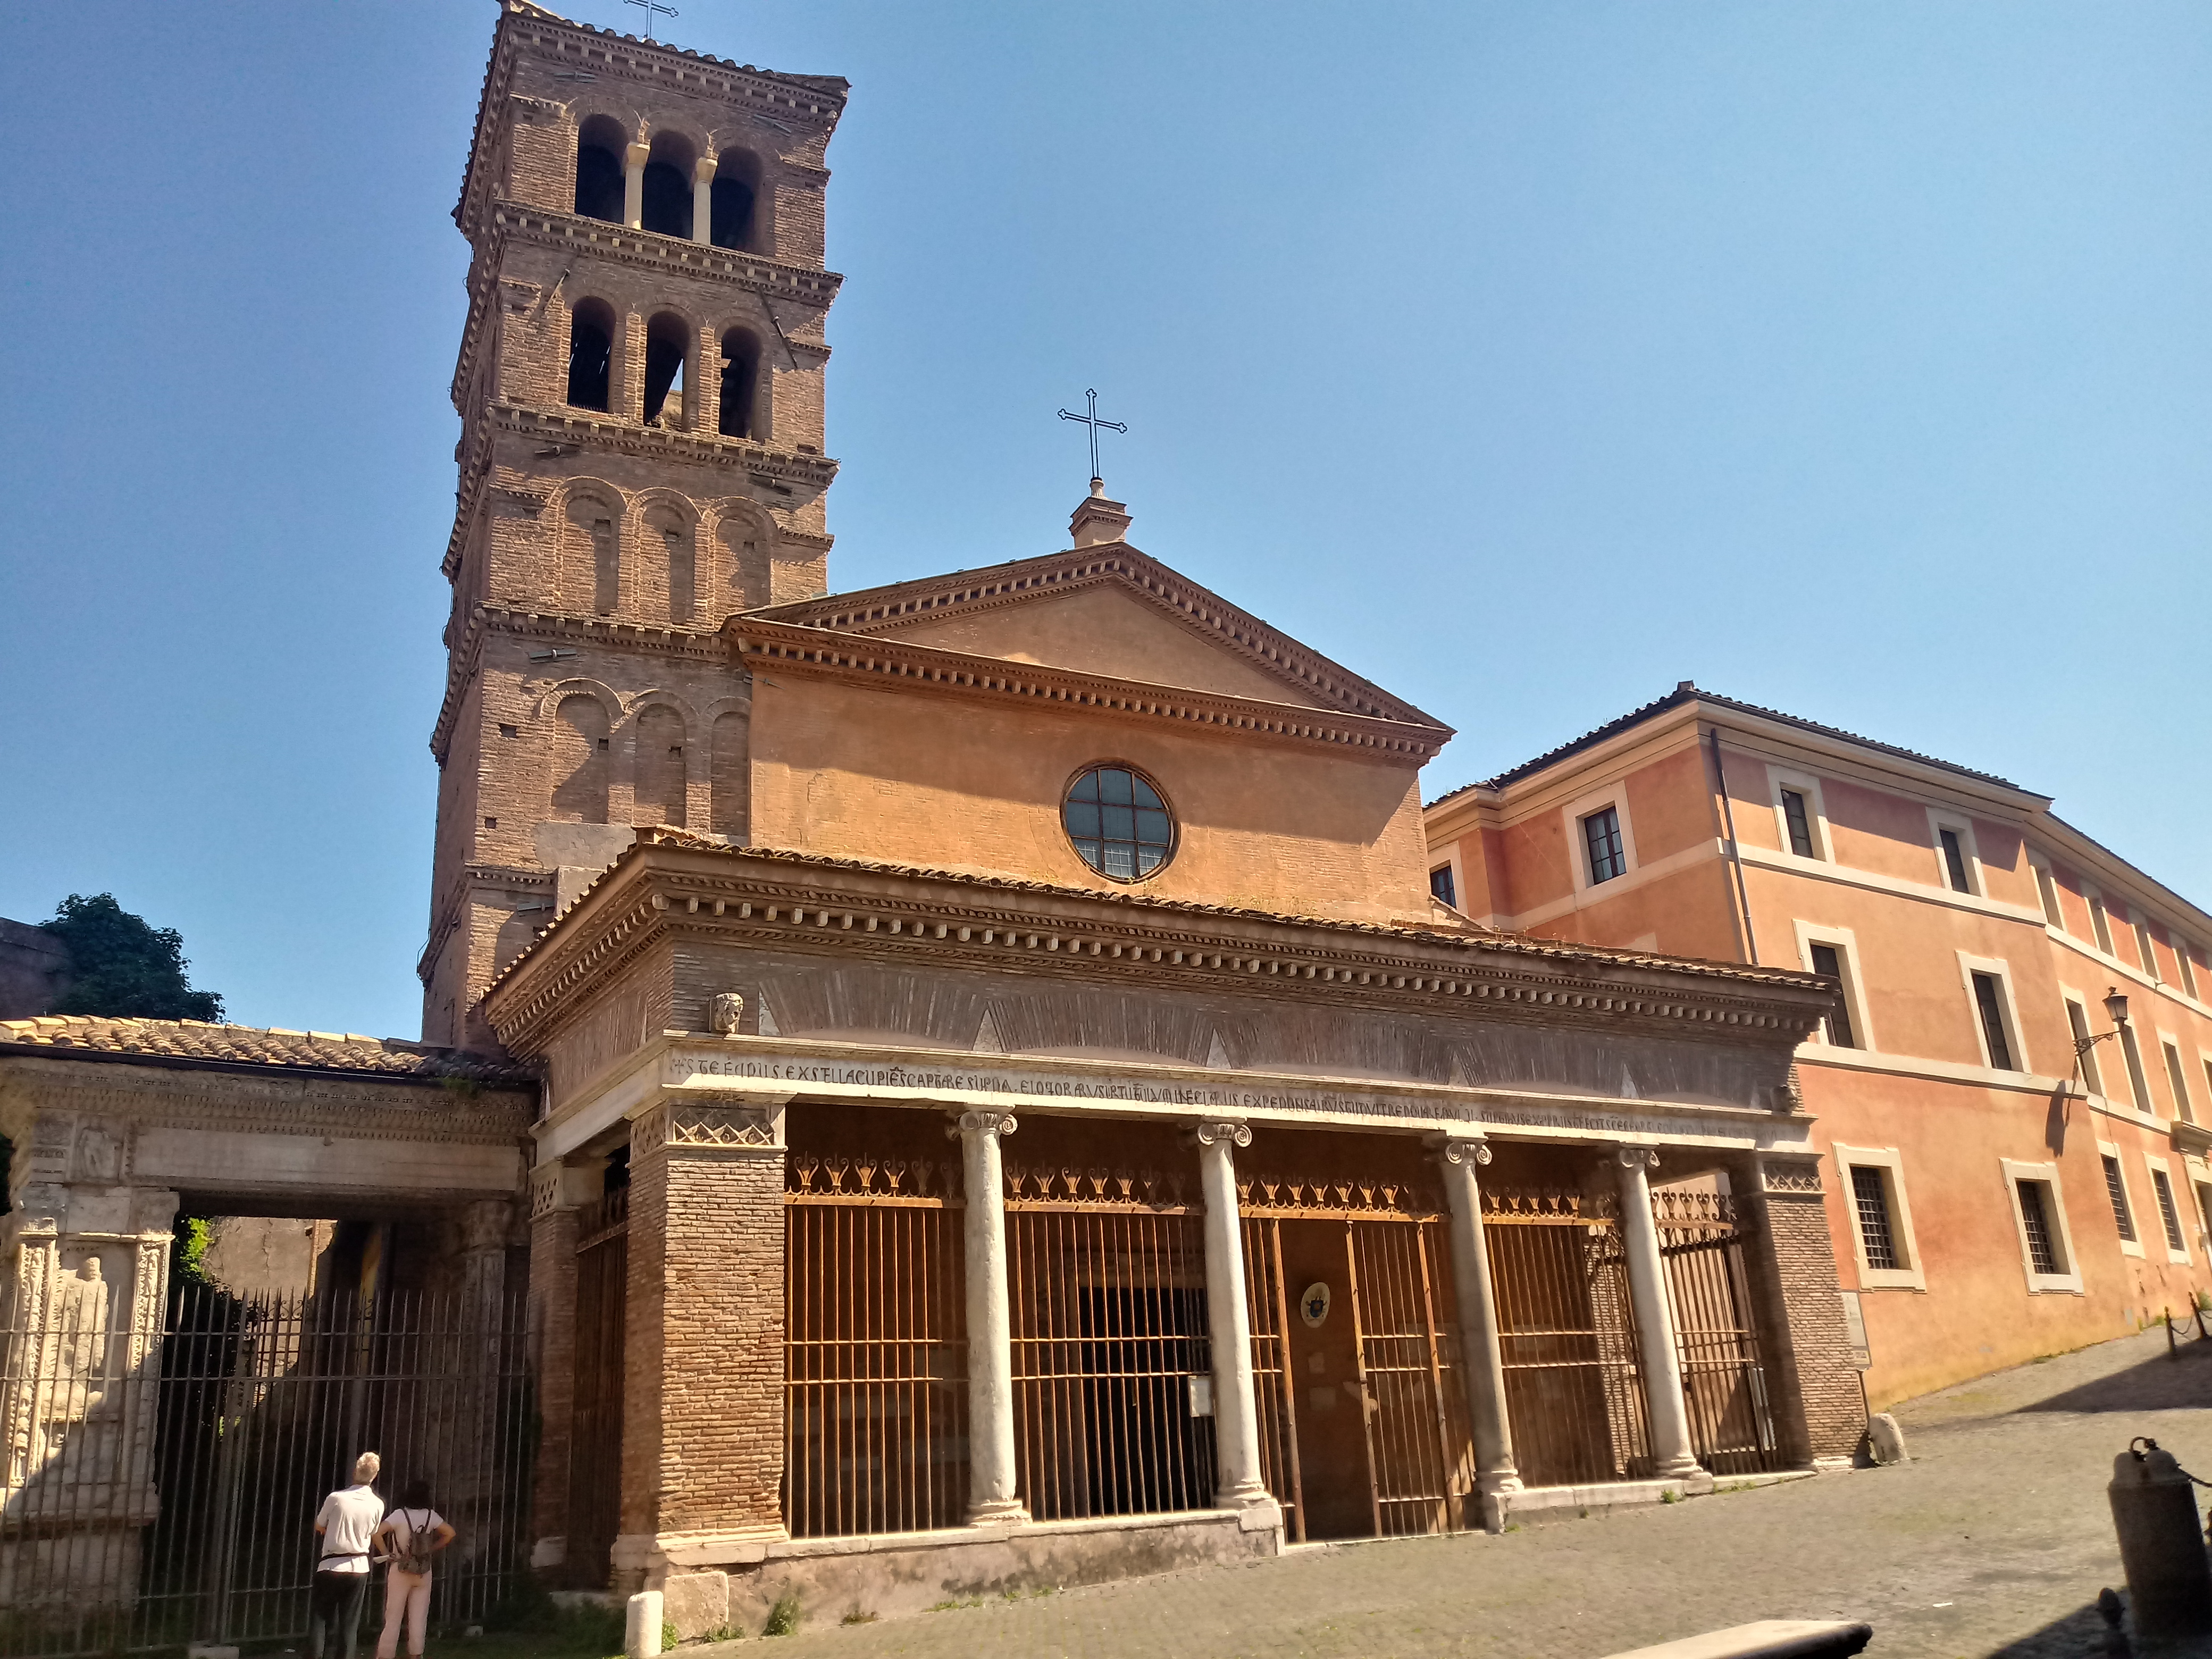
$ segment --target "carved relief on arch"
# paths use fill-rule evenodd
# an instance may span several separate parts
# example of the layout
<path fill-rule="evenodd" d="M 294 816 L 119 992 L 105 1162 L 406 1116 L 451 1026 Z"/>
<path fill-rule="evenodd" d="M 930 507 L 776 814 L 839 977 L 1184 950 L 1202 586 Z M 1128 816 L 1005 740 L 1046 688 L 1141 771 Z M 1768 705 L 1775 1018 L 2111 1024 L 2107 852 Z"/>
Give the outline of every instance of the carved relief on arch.
<path fill-rule="evenodd" d="M 672 491 L 654 489 L 638 495 L 636 610 L 641 620 L 690 626 L 701 620 L 701 586 L 698 569 L 699 513 L 690 500 Z"/>
<path fill-rule="evenodd" d="M 773 567 L 777 539 L 775 524 L 767 514 L 752 502 L 738 498 L 720 503 L 716 536 L 718 552 L 713 599 L 719 610 L 711 619 L 718 623 L 726 614 L 763 607 L 772 603 Z"/>
<path fill-rule="evenodd" d="M 621 528 L 627 504 L 623 493 L 613 485 L 597 479 L 571 479 L 563 488 L 562 506 L 556 520 L 556 592 L 558 606 L 565 613 L 580 616 L 611 616 L 620 608 L 622 593 Z"/>

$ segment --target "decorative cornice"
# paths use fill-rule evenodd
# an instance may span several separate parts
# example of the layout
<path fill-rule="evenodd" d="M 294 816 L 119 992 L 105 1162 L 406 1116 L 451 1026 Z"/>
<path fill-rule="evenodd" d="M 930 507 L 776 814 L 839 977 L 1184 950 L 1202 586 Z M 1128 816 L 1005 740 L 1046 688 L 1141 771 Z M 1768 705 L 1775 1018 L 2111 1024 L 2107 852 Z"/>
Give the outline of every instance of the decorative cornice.
<path fill-rule="evenodd" d="M 740 1095 L 718 1099 L 704 1091 L 681 1099 L 669 1098 L 653 1105 L 633 1121 L 629 1143 L 634 1159 L 665 1152 L 744 1157 L 778 1153 L 782 1152 L 781 1110 Z"/>
<path fill-rule="evenodd" d="M 817 132 L 825 143 L 842 112 L 848 83 L 839 77 L 783 75 L 581 24 L 508 0 L 499 24 L 479 105 L 478 118 L 453 219 L 466 234 L 488 185 L 481 164 L 486 154 L 486 137 L 512 88 L 515 67 L 526 49 L 549 63 L 602 76 L 711 97 L 787 132 L 796 124 Z"/>
<path fill-rule="evenodd" d="M 723 626 L 739 661 L 863 683 L 892 679 L 911 687 L 970 698 L 1026 700 L 1089 709 L 1115 715 L 1195 726 L 1273 741 L 1346 747 L 1395 760 L 1426 761 L 1452 735 L 1447 727 L 1164 686 L 775 621 L 757 612 L 733 616 Z"/>
<path fill-rule="evenodd" d="M 1769 1157 L 1759 1160 L 1762 1190 L 1770 1194 L 1795 1195 L 1820 1195 L 1823 1190 L 1821 1170 L 1818 1160 L 1787 1160 Z"/>
<path fill-rule="evenodd" d="M 759 482 L 782 481 L 819 492 L 827 489 L 837 473 L 840 463 L 830 458 L 777 449 L 746 440 L 632 423 L 605 413 L 568 409 L 540 409 L 496 401 L 485 406 L 484 416 L 498 431 L 551 442 L 569 444 L 663 462 L 687 464 L 743 473 Z"/>
<path fill-rule="evenodd" d="M 532 1054 L 629 959 L 667 938 L 859 954 L 902 965 L 1042 971 L 1119 983 L 1140 969 L 1150 984 L 1198 991 L 1267 985 L 1272 994 L 1417 1012 L 1472 1010 L 1576 1024 L 1732 1030 L 1757 1043 L 1795 1046 L 1827 1010 L 1826 983 L 1808 975 L 1659 958 L 1509 936 L 1465 936 L 1312 919 L 719 845 L 677 831 L 648 829 L 551 928 L 493 981 L 482 1006 L 503 1042 L 515 1054 Z"/>
<path fill-rule="evenodd" d="M 1027 603 L 1045 593 L 1064 592 L 1111 582 L 1121 586 L 1214 644 L 1307 694 L 1352 714 L 1446 730 L 1432 718 L 1133 548 L 1115 544 L 769 608 L 758 613 L 778 622 L 850 634 L 879 635 L 915 623 Z"/>
<path fill-rule="evenodd" d="M 696 630 L 599 617 L 586 617 L 480 604 L 472 608 L 461 638 L 449 652 L 447 685 L 428 745 L 441 767 L 449 751 L 454 722 L 469 686 L 481 669 L 483 651 L 489 636 L 498 635 L 532 639 L 560 639 L 587 643 L 600 648 L 705 663 L 726 662 L 727 654 L 715 629 Z"/>
<path fill-rule="evenodd" d="M 826 312 L 842 289 L 842 274 L 769 256 L 501 200 L 492 210 L 495 264 L 501 241 L 516 240 L 652 272 L 658 276 L 678 275 L 706 279 L 810 307 L 816 313 Z M 797 319 L 798 328 L 820 327 L 820 315 Z M 827 355 L 828 346 L 817 341 L 814 349 Z"/>

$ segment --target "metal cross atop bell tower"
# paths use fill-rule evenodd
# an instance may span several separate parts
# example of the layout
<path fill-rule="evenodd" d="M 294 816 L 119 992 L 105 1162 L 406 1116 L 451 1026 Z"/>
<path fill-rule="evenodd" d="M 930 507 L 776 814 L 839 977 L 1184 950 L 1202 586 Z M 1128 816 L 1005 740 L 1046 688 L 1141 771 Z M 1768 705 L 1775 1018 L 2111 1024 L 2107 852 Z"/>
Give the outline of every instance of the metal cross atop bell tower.
<path fill-rule="evenodd" d="M 1059 412 L 1059 418 L 1085 424 L 1089 430 L 1091 471 L 1091 482 L 1095 490 L 1103 484 L 1097 434 L 1102 428 L 1126 434 L 1128 428 L 1125 424 L 1103 419 L 1096 414 L 1097 395 L 1095 389 L 1086 389 L 1087 413 L 1079 415 L 1062 408 Z"/>

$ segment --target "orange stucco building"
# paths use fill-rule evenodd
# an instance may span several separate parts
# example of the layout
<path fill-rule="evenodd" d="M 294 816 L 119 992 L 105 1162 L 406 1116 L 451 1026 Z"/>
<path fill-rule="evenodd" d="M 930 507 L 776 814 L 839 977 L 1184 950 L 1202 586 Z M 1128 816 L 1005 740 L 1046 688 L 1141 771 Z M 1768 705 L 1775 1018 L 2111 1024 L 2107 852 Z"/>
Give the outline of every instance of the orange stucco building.
<path fill-rule="evenodd" d="M 1686 681 L 1668 696 L 1495 778 L 1448 794 L 1426 809 L 1432 888 L 1475 921 L 1507 931 L 1826 975 L 1839 982 L 1841 1010 L 1798 1050 L 1797 1082 L 1824 1165 L 1839 1279 L 1863 1320 L 1874 1405 L 2182 1314 L 2212 1282 L 2212 1176 L 2203 1156 L 2212 1146 L 2212 917 L 2052 814 L 2051 799 L 1995 776 L 1700 690 Z M 2106 1000 L 2115 990 L 2128 1000 L 2117 1025 Z"/>

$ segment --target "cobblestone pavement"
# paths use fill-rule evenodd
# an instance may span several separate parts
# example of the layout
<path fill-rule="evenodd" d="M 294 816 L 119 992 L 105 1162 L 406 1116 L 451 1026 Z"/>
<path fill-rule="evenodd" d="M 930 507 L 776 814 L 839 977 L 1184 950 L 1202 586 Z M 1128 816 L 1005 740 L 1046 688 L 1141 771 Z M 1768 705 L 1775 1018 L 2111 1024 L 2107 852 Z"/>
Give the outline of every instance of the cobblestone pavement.
<path fill-rule="evenodd" d="M 809 1626 L 776 1644 L 779 1659 L 874 1656 L 985 1659 L 993 1655 L 1140 1659 L 1453 1655 L 1585 1659 L 1763 1618 L 1853 1618 L 1873 1623 L 1877 1659 L 2058 1659 L 2100 1651 L 2103 1626 L 2090 1607 L 2100 1586 L 2124 1583 L 2105 1492 L 2113 1458 L 2135 1434 L 2152 1434 L 2191 1468 L 2212 1476 L 2212 1342 L 2169 1359 L 2155 1331 L 1996 1375 L 1899 1407 L 1913 1462 L 1508 1533 L 1297 1550 L 1282 1558 L 845 1627 Z M 750 1643 L 681 1650 L 701 1657 L 759 1651 Z"/>

